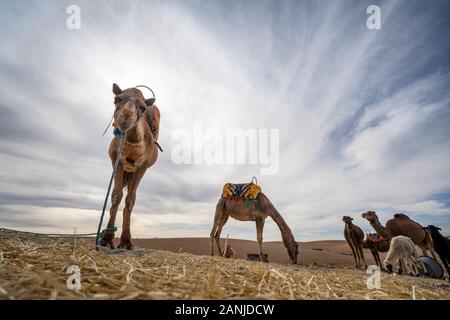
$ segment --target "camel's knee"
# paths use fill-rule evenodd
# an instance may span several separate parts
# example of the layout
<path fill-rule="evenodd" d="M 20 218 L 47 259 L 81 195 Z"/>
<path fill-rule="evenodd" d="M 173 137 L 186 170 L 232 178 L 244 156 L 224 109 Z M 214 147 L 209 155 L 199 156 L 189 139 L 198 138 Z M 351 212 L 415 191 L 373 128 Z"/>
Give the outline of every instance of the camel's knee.
<path fill-rule="evenodd" d="M 216 224 L 212 229 L 210 234 L 210 238 L 212 242 L 214 238 L 216 233 L 217 228 Z"/>
<path fill-rule="evenodd" d="M 125 200 L 125 204 L 126 208 L 129 208 L 127 209 L 132 210 L 134 206 L 135 202 L 135 197 L 131 195 L 127 195 Z"/>
<path fill-rule="evenodd" d="M 123 196 L 123 192 L 120 190 L 118 191 L 113 191 L 112 195 L 111 196 L 111 203 L 113 207 L 119 206 L 119 205 L 121 201 Z"/>

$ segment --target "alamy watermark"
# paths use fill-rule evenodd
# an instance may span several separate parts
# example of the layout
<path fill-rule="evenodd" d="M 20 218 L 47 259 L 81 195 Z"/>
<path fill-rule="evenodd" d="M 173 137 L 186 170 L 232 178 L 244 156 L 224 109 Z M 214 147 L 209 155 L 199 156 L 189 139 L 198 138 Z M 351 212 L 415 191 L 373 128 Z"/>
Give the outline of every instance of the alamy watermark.
<path fill-rule="evenodd" d="M 226 165 L 260 165 L 260 175 L 272 175 L 278 173 L 279 167 L 279 129 L 226 129 L 222 131 L 215 129 L 204 129 L 201 121 L 194 121 L 192 131 L 181 129 L 173 130 L 171 140 L 175 143 L 172 149 L 171 156 L 172 162 L 177 165 L 185 164 Z"/>
<path fill-rule="evenodd" d="M 71 5 L 66 8 L 66 12 L 69 16 L 66 20 L 66 25 L 67 29 L 72 30 L 77 30 L 81 29 L 81 10 L 79 6 L 77 5 Z"/>
<path fill-rule="evenodd" d="M 71 275 L 67 278 L 66 284 L 68 289 L 75 290 L 80 290 L 81 288 L 81 274 L 80 267 L 76 265 L 69 265 L 67 269 L 66 273 Z"/>
<path fill-rule="evenodd" d="M 371 265 L 367 268 L 366 272 L 371 275 L 367 278 L 367 288 L 370 289 L 381 289 L 381 270 L 379 266 L 375 265 Z"/>
<path fill-rule="evenodd" d="M 381 29 L 381 8 L 377 5 L 369 5 L 367 8 L 366 13 L 371 15 L 367 18 L 366 22 L 367 28 L 370 30 L 377 30 Z"/>

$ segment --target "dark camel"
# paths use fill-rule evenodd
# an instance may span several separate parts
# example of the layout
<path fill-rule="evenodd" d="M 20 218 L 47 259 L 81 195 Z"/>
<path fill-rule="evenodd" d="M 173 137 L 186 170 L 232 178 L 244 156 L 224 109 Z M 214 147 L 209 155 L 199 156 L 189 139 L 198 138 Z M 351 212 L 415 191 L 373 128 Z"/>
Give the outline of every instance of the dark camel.
<path fill-rule="evenodd" d="M 125 207 L 123 213 L 123 218 L 122 233 L 120 239 L 119 248 L 124 248 L 131 250 L 133 246 L 131 241 L 130 222 L 131 213 L 136 199 L 136 192 L 140 182 L 146 171 L 150 167 L 156 162 L 158 154 L 158 149 L 156 139 L 158 138 L 160 113 L 158 108 L 154 105 L 154 99 L 145 99 L 141 91 L 136 88 L 132 88 L 121 90 L 117 84 L 113 84 L 113 92 L 115 95 L 114 127 L 118 128 L 122 133 L 126 133 L 126 139 L 114 179 L 114 185 L 111 197 L 110 219 L 107 226 L 108 228 L 100 242 L 101 246 L 109 246 L 114 249 L 113 239 L 114 235 L 113 229 L 115 225 L 117 211 L 123 195 L 123 189 L 127 186 L 127 195 L 125 199 Z M 109 149 L 109 156 L 112 162 L 113 166 L 118 153 L 121 138 L 115 136 L 111 142 Z M 151 105 L 151 112 L 148 112 Z"/>

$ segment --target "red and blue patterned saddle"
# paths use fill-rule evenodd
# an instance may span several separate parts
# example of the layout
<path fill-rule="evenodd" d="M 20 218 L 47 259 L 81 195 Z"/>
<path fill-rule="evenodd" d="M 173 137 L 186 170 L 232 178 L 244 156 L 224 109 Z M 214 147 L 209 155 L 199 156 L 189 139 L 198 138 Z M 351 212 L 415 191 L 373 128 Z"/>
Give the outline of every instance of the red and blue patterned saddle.
<path fill-rule="evenodd" d="M 253 183 L 253 178 L 251 183 L 226 183 L 223 188 L 222 198 L 236 197 L 246 199 L 256 199 L 256 198 L 261 191 L 261 188 L 255 183 Z M 256 177 L 255 180 L 256 182 Z"/>

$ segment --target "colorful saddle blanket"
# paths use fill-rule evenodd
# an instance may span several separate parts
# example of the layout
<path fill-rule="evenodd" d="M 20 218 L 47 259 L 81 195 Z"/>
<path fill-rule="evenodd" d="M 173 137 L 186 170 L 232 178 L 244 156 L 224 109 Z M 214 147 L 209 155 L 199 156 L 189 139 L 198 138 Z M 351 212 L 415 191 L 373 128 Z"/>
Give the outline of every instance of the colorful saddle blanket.
<path fill-rule="evenodd" d="M 256 198 L 261 191 L 261 188 L 256 184 L 252 182 L 251 183 L 237 184 L 230 183 L 226 183 L 223 188 L 222 198 L 237 197 L 245 199 L 256 199 Z"/>

